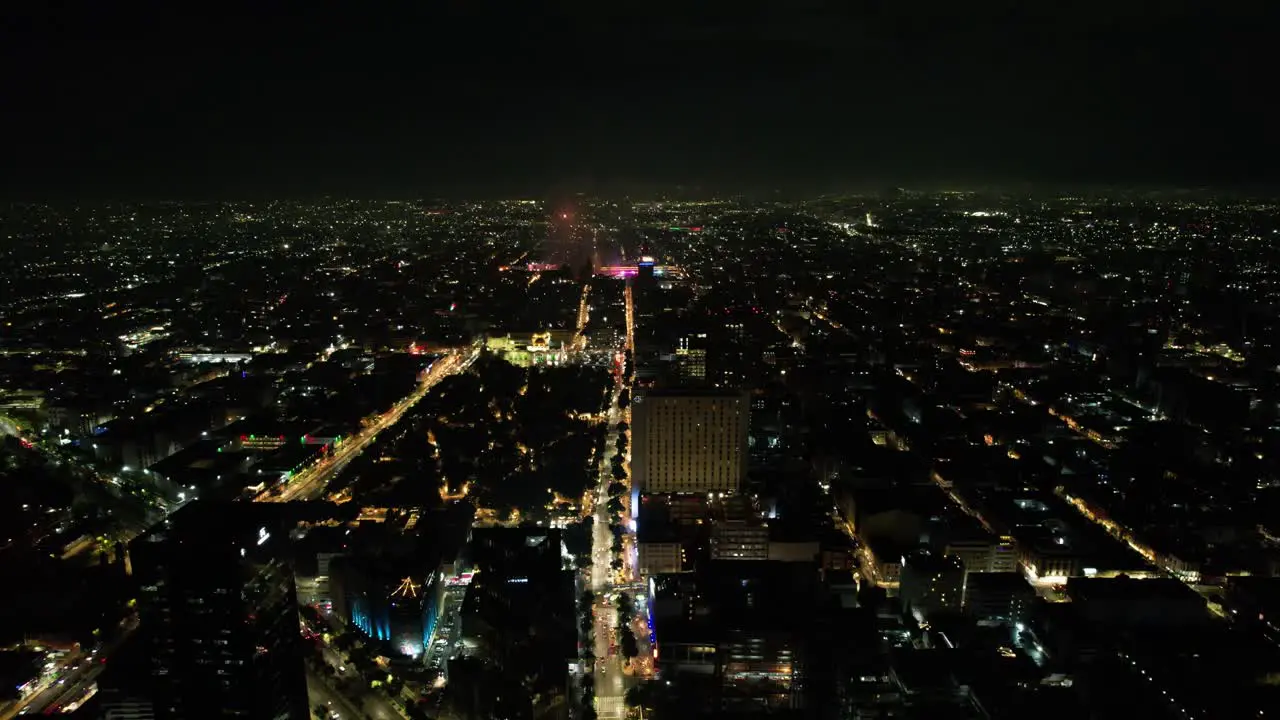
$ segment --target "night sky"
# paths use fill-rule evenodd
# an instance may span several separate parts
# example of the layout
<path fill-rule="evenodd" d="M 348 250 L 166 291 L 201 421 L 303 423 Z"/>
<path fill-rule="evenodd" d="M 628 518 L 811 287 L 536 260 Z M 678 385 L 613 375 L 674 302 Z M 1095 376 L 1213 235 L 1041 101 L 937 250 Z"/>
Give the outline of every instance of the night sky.
<path fill-rule="evenodd" d="M 1210 186 L 1270 184 L 1278 180 L 1272 34 L 1278 14 L 1263 3 L 1202 3 L 1198 14 L 1190 3 L 1106 3 L 715 2 L 706 11 L 681 7 L 705 3 L 627 2 L 563 3 L 419 2 L 438 8 L 413 15 L 372 13 L 373 3 L 345 3 L 352 11 L 231 10 L 204 16 L 177 2 L 164 12 L 120 14 L 115 3 L 84 3 L 96 10 L 47 10 L 42 2 L 7 3 L 0 45 L 4 63 L 1 111 L 7 147 L 0 173 L 6 195 L 22 198 L 493 195 L 538 193 L 554 189 L 632 192 L 678 184 L 714 191 L 835 191 L 903 185 L 964 186 L 1009 183 L 1070 183 Z M 871 5 L 877 10 L 831 10 L 841 5 Z"/>

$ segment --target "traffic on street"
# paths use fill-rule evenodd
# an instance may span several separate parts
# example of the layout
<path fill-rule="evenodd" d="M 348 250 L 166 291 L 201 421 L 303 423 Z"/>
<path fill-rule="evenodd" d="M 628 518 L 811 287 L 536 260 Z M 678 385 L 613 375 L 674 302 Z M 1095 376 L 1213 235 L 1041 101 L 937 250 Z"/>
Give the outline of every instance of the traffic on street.
<path fill-rule="evenodd" d="M 289 479 L 285 485 L 265 489 L 253 499 L 258 502 L 285 502 L 297 500 L 312 500 L 320 496 L 331 481 L 384 430 L 396 424 L 405 413 L 419 402 L 443 379 L 466 370 L 480 354 L 478 348 L 465 351 L 454 351 L 438 359 L 425 371 L 419 384 L 415 390 L 369 424 L 326 457 Z"/>

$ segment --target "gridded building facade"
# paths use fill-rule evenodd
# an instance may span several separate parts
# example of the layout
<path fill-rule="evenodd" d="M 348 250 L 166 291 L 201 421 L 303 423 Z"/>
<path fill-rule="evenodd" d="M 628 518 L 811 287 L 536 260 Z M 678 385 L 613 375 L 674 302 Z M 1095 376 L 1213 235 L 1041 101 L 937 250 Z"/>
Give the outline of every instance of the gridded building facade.
<path fill-rule="evenodd" d="M 733 492 L 740 489 L 746 472 L 749 407 L 746 394 L 727 391 L 708 391 L 660 390 L 637 395 L 632 409 L 633 431 L 632 469 L 636 486 L 644 493 L 688 493 Z"/>
<path fill-rule="evenodd" d="M 135 540 L 129 548 L 133 573 L 140 587 L 138 602 L 142 633 L 150 660 L 152 700 L 157 718 L 237 717 L 246 719 L 303 720 L 309 717 L 302 641 L 299 631 L 296 594 L 286 528 L 271 509 L 250 504 L 217 504 L 200 501 L 191 503 Z"/>

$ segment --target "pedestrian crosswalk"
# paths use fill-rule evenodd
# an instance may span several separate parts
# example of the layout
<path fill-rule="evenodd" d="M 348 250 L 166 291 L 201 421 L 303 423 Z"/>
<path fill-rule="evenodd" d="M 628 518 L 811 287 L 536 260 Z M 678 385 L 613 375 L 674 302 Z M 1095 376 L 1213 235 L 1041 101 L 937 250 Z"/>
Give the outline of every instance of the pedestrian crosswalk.
<path fill-rule="evenodd" d="M 596 701 L 596 705 L 597 715 L 600 720 L 620 720 L 626 716 L 626 709 L 623 697 L 619 696 L 597 696 Z"/>

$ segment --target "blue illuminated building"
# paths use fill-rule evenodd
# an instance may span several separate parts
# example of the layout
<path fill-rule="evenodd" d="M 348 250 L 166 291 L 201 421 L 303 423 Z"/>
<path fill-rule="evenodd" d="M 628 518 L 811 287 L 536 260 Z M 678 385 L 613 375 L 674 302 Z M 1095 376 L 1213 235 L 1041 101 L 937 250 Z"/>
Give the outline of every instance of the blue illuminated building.
<path fill-rule="evenodd" d="M 369 598 L 359 597 L 352 601 L 351 608 L 350 622 L 367 636 L 379 640 L 391 640 L 390 620 L 387 606 L 371 602 Z M 375 606 L 372 615 L 370 611 L 370 604 Z"/>
<path fill-rule="evenodd" d="M 369 638 L 389 644 L 391 651 L 407 657 L 420 657 L 433 639 L 438 620 L 444 587 L 443 576 L 438 571 L 425 578 L 406 576 L 396 579 L 383 568 L 365 565 L 346 557 L 333 569 L 334 597 L 334 611 Z"/>
<path fill-rule="evenodd" d="M 345 530 L 339 536 L 343 553 L 328 562 L 329 593 L 334 614 L 374 642 L 382 645 L 380 652 L 391 658 L 422 658 L 433 640 L 443 604 L 446 580 L 460 573 L 461 555 L 471 529 L 474 509 L 468 506 L 425 513 L 418 511 L 389 511 L 385 522 L 367 523 Z"/>

